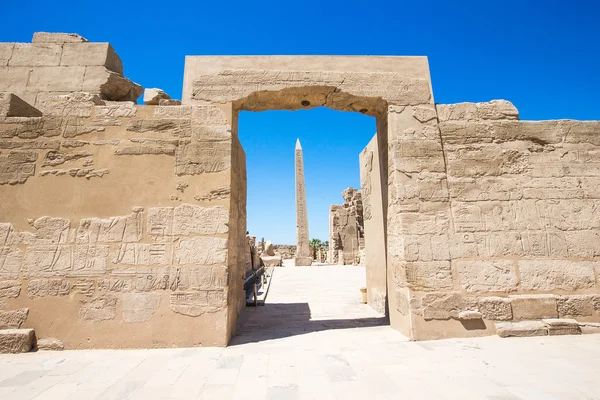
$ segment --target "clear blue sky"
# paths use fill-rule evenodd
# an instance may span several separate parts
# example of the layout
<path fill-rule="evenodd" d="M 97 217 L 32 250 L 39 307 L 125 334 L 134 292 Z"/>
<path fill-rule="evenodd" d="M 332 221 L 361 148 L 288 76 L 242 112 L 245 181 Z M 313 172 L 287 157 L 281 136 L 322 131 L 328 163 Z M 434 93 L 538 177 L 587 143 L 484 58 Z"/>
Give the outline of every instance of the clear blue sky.
<path fill-rule="evenodd" d="M 600 6 L 598 1 L 471 1 L 297 1 L 209 1 L 79 2 L 61 1 L 6 2 L 2 6 L 1 41 L 30 41 L 33 31 L 77 32 L 92 41 L 110 41 L 122 58 L 127 76 L 145 87 L 160 87 L 175 97 L 180 97 L 185 55 L 257 55 L 280 54 L 387 55 L 425 55 L 429 57 L 435 100 L 439 103 L 509 99 L 520 109 L 522 119 L 600 119 Z M 247 153 L 249 190 L 248 216 L 250 232 L 279 243 L 295 243 L 293 154 L 296 136 L 300 138 L 304 147 L 309 219 L 311 236 L 327 240 L 329 204 L 341 202 L 340 192 L 346 187 L 359 185 L 357 155 L 375 132 L 374 120 L 365 116 L 319 109 L 299 112 L 243 113 L 240 118 L 240 137 Z"/>

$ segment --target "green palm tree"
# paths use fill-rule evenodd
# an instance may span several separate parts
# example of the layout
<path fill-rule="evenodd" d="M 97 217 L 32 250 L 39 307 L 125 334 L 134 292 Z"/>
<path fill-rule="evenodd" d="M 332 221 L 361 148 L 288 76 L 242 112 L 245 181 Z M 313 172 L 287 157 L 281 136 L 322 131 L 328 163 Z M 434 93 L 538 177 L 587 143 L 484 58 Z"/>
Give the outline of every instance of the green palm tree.
<path fill-rule="evenodd" d="M 317 249 L 321 247 L 322 245 L 322 241 L 314 238 L 309 241 L 309 245 L 313 251 L 313 259 L 317 259 L 316 258 Z"/>

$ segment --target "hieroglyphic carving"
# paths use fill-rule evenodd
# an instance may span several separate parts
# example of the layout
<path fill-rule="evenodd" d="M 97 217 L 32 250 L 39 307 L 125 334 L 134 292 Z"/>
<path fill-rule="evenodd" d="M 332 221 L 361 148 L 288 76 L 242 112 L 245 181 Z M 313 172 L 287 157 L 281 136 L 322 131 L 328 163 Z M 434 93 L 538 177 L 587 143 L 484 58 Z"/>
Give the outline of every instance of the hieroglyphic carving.
<path fill-rule="evenodd" d="M 142 239 L 142 213 L 133 211 L 131 215 L 114 217 L 106 219 L 94 218 L 90 218 L 82 219 L 76 233 L 76 243 L 83 243 L 112 242 L 136 242 Z"/>
<path fill-rule="evenodd" d="M 51 296 L 65 296 L 69 294 L 71 289 L 71 285 L 69 281 L 64 279 L 34 279 L 29 282 L 27 288 L 27 293 L 30 298 L 44 297 Z"/>
<path fill-rule="evenodd" d="M 25 257 L 23 273 L 27 276 L 49 276 L 60 275 L 64 276 L 85 275 L 93 275 L 105 273 L 106 268 L 106 261 L 108 254 L 108 246 L 98 245 L 32 245 L 28 247 Z"/>
<path fill-rule="evenodd" d="M 193 238 L 180 239 L 178 247 L 175 249 L 174 262 L 180 265 L 188 264 L 197 265 L 202 265 L 225 264 L 227 253 L 227 240 L 222 238 L 202 237 L 195 237 Z"/>
<path fill-rule="evenodd" d="M 221 290 L 216 290 L 214 291 L 178 292 L 175 292 L 170 295 L 170 300 L 171 310 L 180 314 L 196 317 L 206 313 L 211 313 L 216 312 L 224 308 L 227 304 L 225 292 Z"/>
<path fill-rule="evenodd" d="M 9 279 L 18 278 L 21 266 L 22 252 L 19 248 L 13 247 L 0 247 L 0 279 Z"/>
<path fill-rule="evenodd" d="M 116 264 L 143 265 L 165 265 L 170 263 L 170 247 L 166 244 L 161 243 L 151 244 L 127 243 L 123 243 L 119 248 L 111 261 Z"/>
<path fill-rule="evenodd" d="M 37 153 L 34 151 L 11 151 L 7 153 L 5 152 L 0 152 L 0 185 L 5 184 L 14 184 L 25 183 L 29 177 L 34 175 L 35 171 L 35 163 L 37 159 Z"/>
<path fill-rule="evenodd" d="M 123 320 L 128 323 L 139 322 L 144 322 L 150 320 L 155 312 L 159 307 L 161 296 L 159 293 L 124 293 L 120 295 L 123 315 Z"/>
<path fill-rule="evenodd" d="M 83 304 L 79 311 L 79 317 L 80 319 L 96 321 L 111 320 L 115 318 L 116 314 L 116 308 L 117 298 L 112 295 L 104 294 L 84 303 Z"/>
<path fill-rule="evenodd" d="M 176 151 L 176 174 L 180 176 L 183 175 L 192 175 L 204 173 L 212 173 L 226 170 L 231 167 L 231 143 L 227 141 L 223 142 L 191 141 L 181 141 Z"/>

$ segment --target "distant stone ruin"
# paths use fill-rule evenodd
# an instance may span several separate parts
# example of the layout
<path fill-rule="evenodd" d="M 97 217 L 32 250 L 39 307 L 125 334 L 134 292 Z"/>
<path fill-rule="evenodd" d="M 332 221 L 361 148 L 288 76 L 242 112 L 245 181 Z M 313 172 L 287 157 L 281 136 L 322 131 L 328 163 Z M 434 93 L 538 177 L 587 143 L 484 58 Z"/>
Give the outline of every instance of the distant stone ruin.
<path fill-rule="evenodd" d="M 364 265 L 365 261 L 365 244 L 364 231 L 363 208 L 361 191 L 353 188 L 348 188 L 341 193 L 344 200 L 344 205 L 332 205 L 330 209 L 330 237 L 329 241 L 330 245 L 328 253 L 328 262 L 333 264 L 348 265 Z"/>

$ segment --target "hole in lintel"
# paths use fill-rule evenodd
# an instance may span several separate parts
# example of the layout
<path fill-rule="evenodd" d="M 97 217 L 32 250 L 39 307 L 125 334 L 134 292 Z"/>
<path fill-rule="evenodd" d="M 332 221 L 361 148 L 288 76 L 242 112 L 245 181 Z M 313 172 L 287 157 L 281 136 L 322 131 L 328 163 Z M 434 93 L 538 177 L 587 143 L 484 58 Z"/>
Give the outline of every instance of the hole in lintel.
<path fill-rule="evenodd" d="M 301 103 L 302 106 L 306 107 L 310 105 L 310 101 L 306 100 L 302 100 Z"/>
<path fill-rule="evenodd" d="M 362 114 L 364 114 L 368 112 L 368 109 L 362 108 L 364 109 L 360 109 L 359 112 Z"/>

